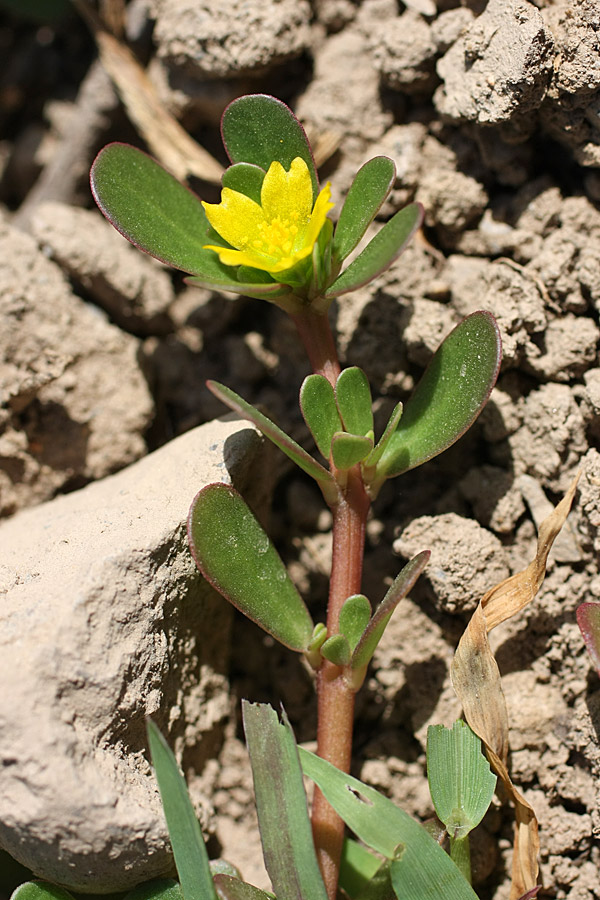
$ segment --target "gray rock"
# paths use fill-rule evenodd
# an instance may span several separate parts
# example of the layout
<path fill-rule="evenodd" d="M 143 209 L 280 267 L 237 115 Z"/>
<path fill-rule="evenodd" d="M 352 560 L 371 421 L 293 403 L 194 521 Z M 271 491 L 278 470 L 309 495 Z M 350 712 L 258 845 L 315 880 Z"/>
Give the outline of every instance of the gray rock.
<path fill-rule="evenodd" d="M 192 777 L 191 789 L 205 827 L 210 823 L 209 794 L 215 767 L 204 765 L 218 753 L 229 708 L 226 673 L 231 609 L 200 577 L 189 554 L 185 533 L 186 514 L 195 492 L 207 482 L 233 480 L 242 489 L 249 485 L 256 506 L 264 501 L 268 459 L 254 430 L 236 421 L 216 421 L 195 429 L 119 473 L 33 509 L 23 511 L 1 525 L 0 718 L 0 846 L 42 878 L 88 893 L 117 891 L 170 871 L 172 860 L 156 785 L 146 758 L 145 718 L 152 715 Z"/>
<path fill-rule="evenodd" d="M 394 544 L 394 551 L 407 560 L 423 549 L 431 549 L 431 558 L 420 582 L 438 608 L 452 614 L 472 611 L 483 595 L 510 574 L 505 550 L 497 537 L 473 520 L 462 517 L 453 512 L 436 516 L 423 516 L 413 520 Z"/>
<path fill-rule="evenodd" d="M 167 311 L 175 296 L 169 273 L 157 262 L 134 248 L 94 210 L 78 209 L 69 205 L 55 202 L 42 204 L 32 216 L 32 232 L 49 255 L 56 260 L 69 277 L 83 288 L 122 328 L 140 335 L 166 332 L 172 328 Z"/>
<path fill-rule="evenodd" d="M 261 69 L 298 55 L 310 44 L 310 7 L 306 0 L 265 0 L 260 4 L 250 4 L 242 0 L 222 0 L 218 4 L 207 0 L 156 0 L 156 24 L 154 35 L 159 57 L 173 67 L 203 79 L 227 78 Z"/>
<path fill-rule="evenodd" d="M 2 325 L 0 332 L 0 516 L 51 498 L 57 491 L 92 478 L 100 478 L 128 464 L 147 453 L 143 435 L 153 412 L 153 401 L 138 363 L 139 341 L 108 323 L 104 313 L 76 297 L 58 266 L 46 257 L 31 237 L 13 228 L 0 218 L 0 318 Z"/>
<path fill-rule="evenodd" d="M 437 71 L 444 84 L 435 92 L 434 101 L 441 114 L 455 120 L 475 121 L 481 124 L 497 124 L 508 121 L 517 114 L 522 115 L 540 107 L 552 72 L 552 53 L 554 45 L 551 33 L 545 26 L 539 10 L 525 0 L 490 0 L 485 10 L 462 34 L 437 64 Z"/>

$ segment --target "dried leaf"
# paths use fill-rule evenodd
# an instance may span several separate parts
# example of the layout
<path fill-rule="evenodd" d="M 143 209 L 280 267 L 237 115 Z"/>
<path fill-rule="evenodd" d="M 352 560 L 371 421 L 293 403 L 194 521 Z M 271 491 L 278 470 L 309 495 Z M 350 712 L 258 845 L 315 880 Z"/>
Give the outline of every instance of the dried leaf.
<path fill-rule="evenodd" d="M 515 807 L 516 821 L 511 890 L 511 900 L 530 894 L 538 884 L 538 824 L 533 810 L 513 784 L 507 771 L 508 743 L 508 716 L 498 666 L 489 646 L 487 635 L 494 628 L 520 611 L 534 599 L 544 579 L 548 554 L 568 515 L 579 480 L 578 474 L 563 499 L 548 517 L 540 525 L 535 559 L 522 571 L 505 580 L 487 592 L 478 605 L 460 641 L 453 660 L 451 673 L 454 689 L 463 706 L 465 717 L 472 729 L 483 740 L 492 767 L 502 781 Z"/>
<path fill-rule="evenodd" d="M 219 183 L 224 169 L 206 150 L 197 143 L 167 111 L 159 98 L 154 86 L 132 52 L 106 29 L 92 8 L 82 0 L 75 0 L 75 5 L 93 32 L 103 66 L 111 78 L 132 122 L 146 142 L 152 154 L 181 182 L 191 175 L 212 183 Z"/>

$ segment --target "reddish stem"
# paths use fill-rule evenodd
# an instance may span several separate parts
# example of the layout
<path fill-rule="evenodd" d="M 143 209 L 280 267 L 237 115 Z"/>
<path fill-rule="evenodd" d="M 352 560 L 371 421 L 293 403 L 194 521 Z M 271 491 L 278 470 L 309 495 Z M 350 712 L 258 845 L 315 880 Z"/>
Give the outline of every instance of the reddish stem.
<path fill-rule="evenodd" d="M 348 473 L 348 481 L 342 499 L 333 511 L 333 547 L 327 623 L 328 636 L 339 632 L 339 614 L 345 600 L 353 594 L 360 592 L 361 583 L 366 519 L 370 503 L 361 478 L 360 471 L 357 467 Z M 318 719 L 317 754 L 345 772 L 349 772 L 351 759 L 354 706 L 354 692 L 345 679 L 343 669 L 324 659 L 317 673 Z M 312 825 L 316 851 L 329 898 L 335 900 L 344 835 L 344 823 L 324 798 L 320 791 L 316 788 L 312 810 Z"/>
<path fill-rule="evenodd" d="M 339 501 L 332 507 L 333 521 L 332 567 L 327 618 L 327 632 L 329 636 L 339 633 L 339 613 L 346 599 L 353 594 L 360 592 L 361 585 L 366 521 L 370 502 L 365 490 L 359 466 L 347 472 L 347 479 L 340 479 Z M 317 733 L 317 753 L 346 773 L 350 771 L 354 707 L 354 691 L 347 682 L 342 668 L 324 659 L 317 673 L 318 720 Z M 312 824 L 315 847 L 328 896 L 332 900 L 336 898 L 344 833 L 344 822 L 316 788 L 312 810 Z M 340 370 L 335 344 L 327 316 L 307 309 L 292 316 L 315 373 L 325 375 L 334 387 Z M 337 475 L 332 464 L 332 475 Z"/>
<path fill-rule="evenodd" d="M 336 349 L 327 314 L 320 314 L 308 309 L 291 315 L 307 353 L 314 373 L 324 375 L 334 386 L 340 371 L 340 367 Z"/>

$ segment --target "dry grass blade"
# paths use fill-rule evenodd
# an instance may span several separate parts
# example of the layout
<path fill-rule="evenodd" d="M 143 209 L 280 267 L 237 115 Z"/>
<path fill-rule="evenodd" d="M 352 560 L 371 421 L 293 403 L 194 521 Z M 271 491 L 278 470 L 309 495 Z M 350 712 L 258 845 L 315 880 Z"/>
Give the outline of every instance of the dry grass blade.
<path fill-rule="evenodd" d="M 107 30 L 92 9 L 82 0 L 74 0 L 74 4 L 93 32 L 104 68 L 110 76 L 126 108 L 129 117 L 146 142 L 152 154 L 177 178 L 183 182 L 190 174 L 210 183 L 220 183 L 223 168 L 207 151 L 198 144 L 166 110 L 160 100 L 153 85 L 131 51 Z"/>
<path fill-rule="evenodd" d="M 537 883 L 539 842 L 537 822 L 534 811 L 513 785 L 507 770 L 508 742 L 508 716 L 498 666 L 490 648 L 487 635 L 492 629 L 517 613 L 533 600 L 544 579 L 548 554 L 568 515 L 578 483 L 579 474 L 557 507 L 540 525 L 535 559 L 524 570 L 505 580 L 487 592 L 478 605 L 460 641 L 453 660 L 451 673 L 454 689 L 462 704 L 466 720 L 485 743 L 491 765 L 503 783 L 515 807 L 516 822 L 511 891 L 511 900 L 515 900 L 535 888 Z"/>

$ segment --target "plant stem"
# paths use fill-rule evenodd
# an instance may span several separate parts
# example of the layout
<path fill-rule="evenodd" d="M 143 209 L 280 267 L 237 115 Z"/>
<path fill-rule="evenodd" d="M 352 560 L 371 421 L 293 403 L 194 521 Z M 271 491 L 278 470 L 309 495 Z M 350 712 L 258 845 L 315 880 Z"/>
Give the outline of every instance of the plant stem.
<path fill-rule="evenodd" d="M 347 597 L 360 592 L 362 573 L 366 521 L 370 502 L 363 483 L 360 467 L 356 466 L 340 482 L 339 501 L 332 507 L 333 523 L 332 565 L 327 616 L 327 632 L 329 636 L 339 633 L 339 613 Z M 355 692 L 346 679 L 343 668 L 323 659 L 317 674 L 318 723 L 317 728 L 317 754 L 346 773 L 350 771 Z M 312 810 L 312 824 L 315 847 L 328 896 L 332 900 L 336 899 L 341 855 L 344 838 L 344 822 L 316 788 Z M 305 348 L 314 373 L 324 375 L 334 387 L 340 370 L 336 347 L 327 315 L 308 308 L 291 315 Z M 336 476 L 335 468 L 331 465 L 332 474 Z"/>
<path fill-rule="evenodd" d="M 305 348 L 314 373 L 324 375 L 334 386 L 340 371 L 340 367 L 336 349 L 327 314 L 316 313 L 309 308 L 297 313 L 290 314 L 296 326 L 299 335 Z"/>
<path fill-rule="evenodd" d="M 348 472 L 348 481 L 340 501 L 333 510 L 333 551 L 327 622 L 328 635 L 338 634 L 340 609 L 347 598 L 360 591 L 362 571 L 366 519 L 370 503 L 363 484 L 360 471 L 358 467 Z M 354 704 L 354 691 L 345 678 L 343 669 L 324 659 L 317 673 L 318 716 L 317 753 L 343 771 L 349 772 L 351 759 Z M 335 900 L 338 882 L 340 861 L 344 836 L 344 823 L 324 798 L 320 791 L 316 788 L 312 810 L 312 826 L 317 856 L 329 898 Z"/>
<path fill-rule="evenodd" d="M 462 873 L 468 882 L 471 883 L 471 872 L 470 849 L 469 835 L 467 834 L 463 839 L 456 839 L 450 836 L 450 856 Z"/>

